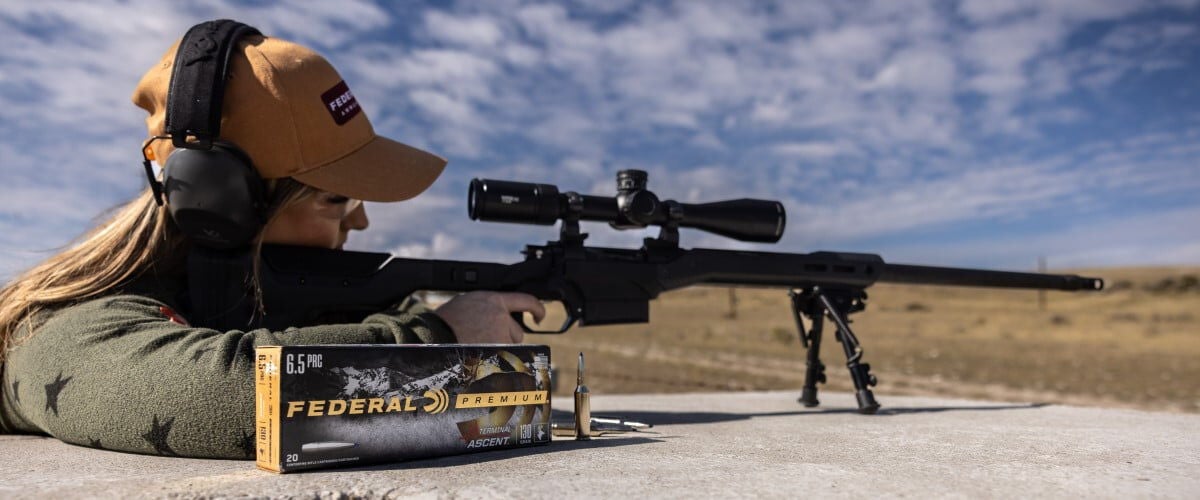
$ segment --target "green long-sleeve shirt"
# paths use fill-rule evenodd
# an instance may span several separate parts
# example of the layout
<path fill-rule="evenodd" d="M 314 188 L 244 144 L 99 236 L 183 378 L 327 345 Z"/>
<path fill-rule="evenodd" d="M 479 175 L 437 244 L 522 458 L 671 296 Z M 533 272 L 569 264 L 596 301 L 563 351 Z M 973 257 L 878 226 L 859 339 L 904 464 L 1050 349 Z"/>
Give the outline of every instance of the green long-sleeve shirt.
<path fill-rule="evenodd" d="M 14 348 L 1 368 L 3 385 L 0 397 L 0 432 L 45 433 L 69 443 L 119 451 L 197 457 L 254 458 L 254 348 L 263 345 L 398 343 L 454 343 L 453 333 L 427 309 L 413 301 L 368 317 L 360 323 L 312 326 L 282 330 L 223 331 L 189 326 L 168 301 L 141 294 L 122 294 L 87 301 L 49 313 L 33 335 Z"/>

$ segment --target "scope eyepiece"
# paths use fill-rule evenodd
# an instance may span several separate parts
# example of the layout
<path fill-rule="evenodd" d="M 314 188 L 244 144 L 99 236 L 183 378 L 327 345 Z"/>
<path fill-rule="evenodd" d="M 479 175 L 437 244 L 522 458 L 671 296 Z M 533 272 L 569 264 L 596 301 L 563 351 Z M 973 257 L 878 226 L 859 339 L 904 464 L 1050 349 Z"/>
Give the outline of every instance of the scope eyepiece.
<path fill-rule="evenodd" d="M 670 200 L 660 201 L 656 195 L 646 189 L 647 175 L 645 171 L 623 170 L 617 174 L 618 195 L 614 197 L 580 195 L 574 192 L 560 193 L 555 185 L 481 179 L 471 180 L 468 196 L 468 213 L 472 220 L 550 225 L 561 219 L 572 217 L 578 220 L 606 222 L 616 229 L 640 229 L 651 225 L 694 228 L 742 241 L 773 243 L 781 238 L 787 222 L 784 206 L 775 200 L 739 199 L 700 204 L 686 204 Z"/>
<path fill-rule="evenodd" d="M 478 179 L 473 179 L 470 184 L 468 199 L 468 210 L 471 220 L 477 220 L 545 225 L 552 225 L 561 217 L 560 196 L 558 189 L 552 185 Z"/>

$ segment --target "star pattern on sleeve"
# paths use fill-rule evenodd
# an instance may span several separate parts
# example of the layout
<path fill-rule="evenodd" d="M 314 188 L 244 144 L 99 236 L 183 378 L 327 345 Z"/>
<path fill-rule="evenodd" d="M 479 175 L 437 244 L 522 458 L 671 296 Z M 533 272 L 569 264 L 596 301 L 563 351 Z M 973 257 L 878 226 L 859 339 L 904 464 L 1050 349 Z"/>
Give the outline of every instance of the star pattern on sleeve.
<path fill-rule="evenodd" d="M 63 389 L 73 377 L 62 378 L 63 373 L 60 371 L 56 377 L 55 381 L 49 384 L 45 385 L 46 397 L 46 403 L 45 410 L 52 410 L 55 416 L 59 416 L 58 399 Z"/>
<path fill-rule="evenodd" d="M 147 442 L 151 444 L 159 455 L 178 456 L 178 454 L 168 445 L 167 440 L 175 419 L 174 417 L 165 420 L 160 424 L 157 413 L 153 418 L 152 428 L 142 436 Z"/>
<path fill-rule="evenodd" d="M 191 359 L 192 362 L 198 362 L 202 356 L 206 353 L 215 350 L 212 348 L 208 348 L 204 349 L 200 349 L 193 352 Z"/>
<path fill-rule="evenodd" d="M 256 448 L 255 433 L 252 431 L 247 433 L 243 431 L 240 433 L 242 434 L 241 438 L 237 440 L 236 446 L 242 449 L 245 457 L 254 457 L 256 452 Z"/>

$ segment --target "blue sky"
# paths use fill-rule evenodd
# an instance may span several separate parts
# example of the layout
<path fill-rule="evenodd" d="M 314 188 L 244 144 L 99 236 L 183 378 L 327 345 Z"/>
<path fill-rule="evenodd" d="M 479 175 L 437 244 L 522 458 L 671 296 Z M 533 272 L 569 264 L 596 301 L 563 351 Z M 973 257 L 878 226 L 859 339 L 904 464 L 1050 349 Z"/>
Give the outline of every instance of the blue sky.
<path fill-rule="evenodd" d="M 351 238 L 349 248 L 425 257 L 515 262 L 523 245 L 557 238 L 554 228 L 475 222 L 466 218 L 466 185 L 472 177 L 551 183 L 586 194 L 612 194 L 616 171 L 633 167 L 650 171 L 650 187 L 662 197 L 692 202 L 748 197 L 782 200 L 789 211 L 787 234 L 777 245 L 747 244 L 685 230 L 683 245 L 799 252 L 834 250 L 877 252 L 889 261 L 1029 270 L 1044 255 L 1052 267 L 1200 264 L 1200 1 L 981 1 L 755 2 L 495 1 L 483 2 L 242 2 L 211 0 L 169 8 L 164 1 L 4 2 L 0 11 L 0 277 L 9 277 L 78 237 L 102 213 L 144 189 L 138 149 L 145 136 L 142 111 L 129 102 L 136 81 L 192 23 L 227 16 L 313 48 L 334 62 L 381 134 L 445 155 L 451 165 L 430 191 L 407 203 L 369 205 L 372 228 Z M 587 226 L 591 244 L 634 247 L 647 232 L 617 232 L 599 224 Z"/>

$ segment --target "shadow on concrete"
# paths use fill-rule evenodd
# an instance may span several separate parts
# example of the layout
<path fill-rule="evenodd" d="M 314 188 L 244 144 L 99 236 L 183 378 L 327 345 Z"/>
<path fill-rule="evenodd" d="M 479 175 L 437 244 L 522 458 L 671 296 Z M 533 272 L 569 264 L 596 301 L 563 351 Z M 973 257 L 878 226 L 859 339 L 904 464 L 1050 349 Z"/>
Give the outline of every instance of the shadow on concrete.
<path fill-rule="evenodd" d="M 306 474 L 339 473 L 361 471 L 411 470 L 464 465 L 516 458 L 533 455 L 542 455 L 567 451 L 608 448 L 623 446 L 641 445 L 660 442 L 660 439 L 638 436 L 626 435 L 617 436 L 601 436 L 588 441 L 576 441 L 572 439 L 557 439 L 546 445 L 473 453 L 436 458 L 415 460 L 407 462 L 386 463 L 370 466 L 303 471 L 298 473 Z"/>
<path fill-rule="evenodd" d="M 982 411 L 1033 409 L 1052 405 L 1049 403 L 1029 403 L 1027 404 L 999 405 L 975 406 L 913 407 L 899 407 L 895 408 L 883 407 L 875 414 L 879 416 L 886 416 L 919 413 L 930 413 L 952 411 Z"/>
<path fill-rule="evenodd" d="M 607 410 L 602 413 L 594 413 L 593 416 L 605 416 L 656 425 L 701 424 L 746 420 L 753 418 L 772 417 L 813 416 L 835 414 L 858 414 L 857 408 L 823 408 L 821 409 L 800 409 L 792 411 L 749 413 L 685 412 L 671 412 Z M 1010 405 L 946 406 L 880 408 L 875 415 L 864 415 L 864 418 L 893 416 L 910 414 L 963 411 L 987 411 L 1031 409 L 1050 406 L 1046 403 L 1031 403 Z M 574 417 L 572 412 L 560 410 L 552 410 L 552 420 L 570 420 Z"/>

